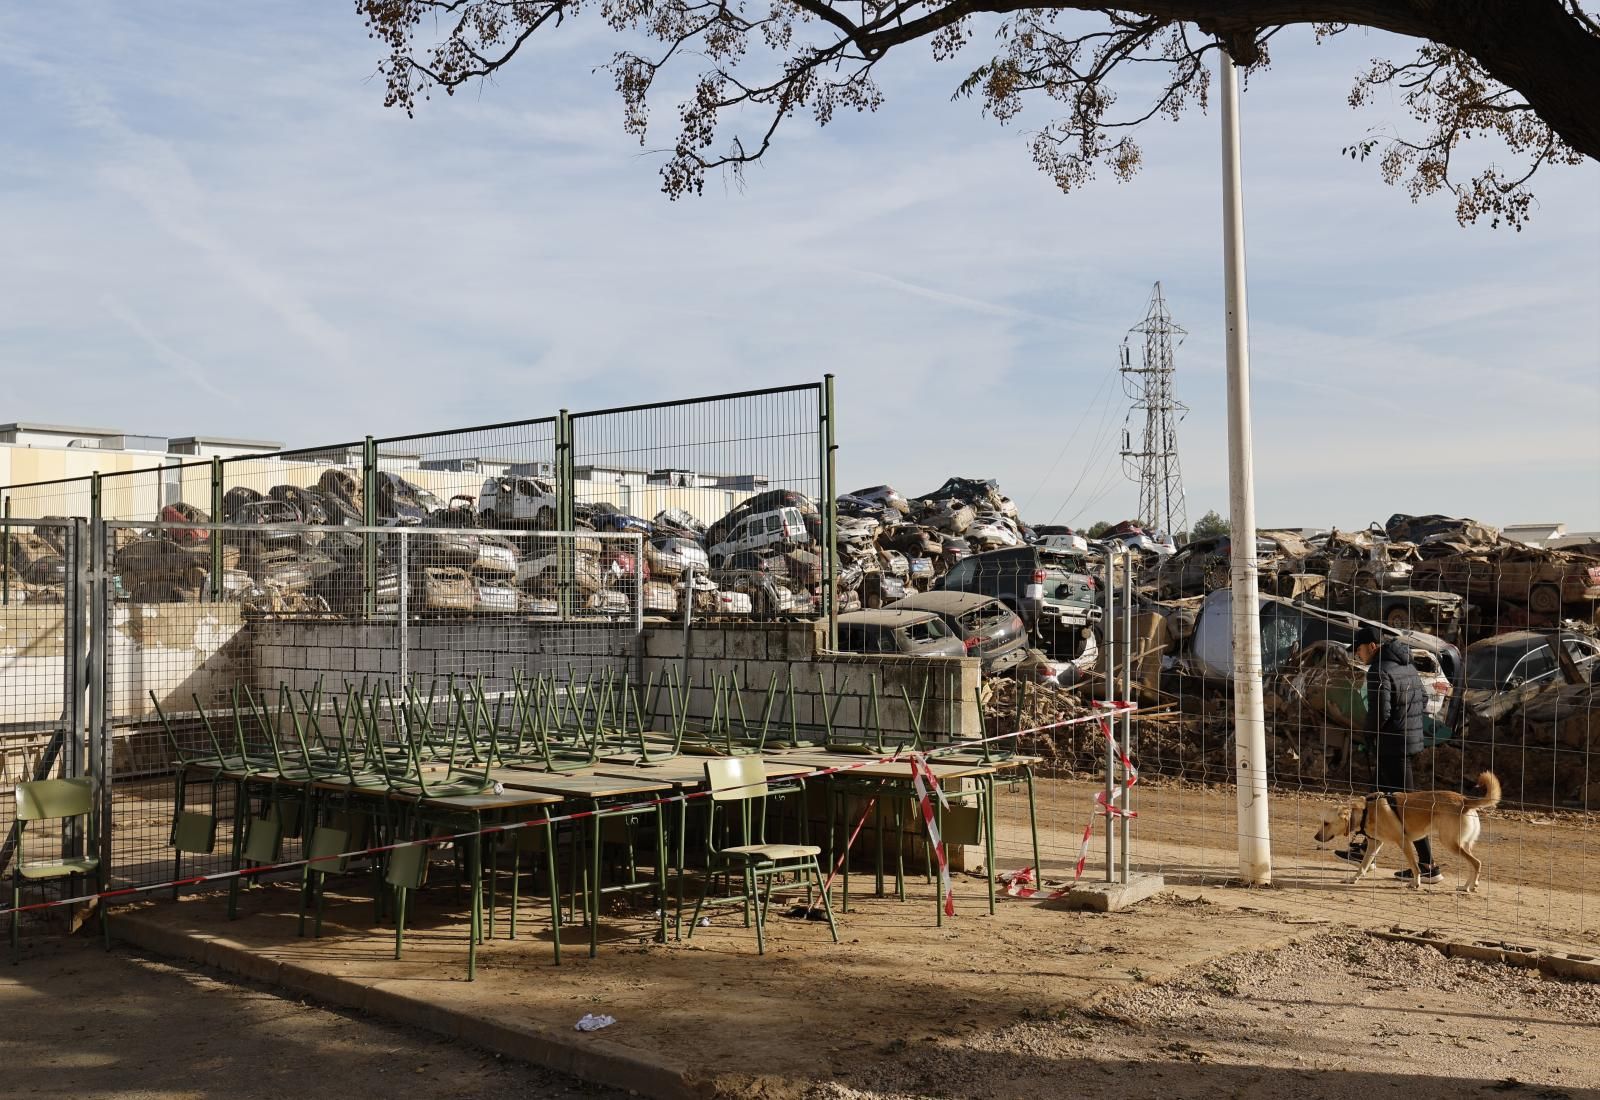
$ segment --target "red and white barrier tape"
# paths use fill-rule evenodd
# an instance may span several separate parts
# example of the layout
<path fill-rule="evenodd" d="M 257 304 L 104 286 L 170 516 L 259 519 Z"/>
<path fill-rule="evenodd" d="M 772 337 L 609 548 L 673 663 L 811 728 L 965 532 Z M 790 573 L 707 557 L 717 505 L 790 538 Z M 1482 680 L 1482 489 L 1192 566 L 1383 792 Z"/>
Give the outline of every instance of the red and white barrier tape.
<path fill-rule="evenodd" d="M 290 860 L 168 880 L 160 883 L 113 889 L 14 907 L 0 907 L 0 916 L 99 901 L 108 901 L 182 887 L 254 877 L 317 863 L 331 863 L 412 847 L 432 847 L 472 839 L 585 820 L 600 815 L 620 815 L 702 799 L 712 794 L 706 789 L 608 807 L 519 822 L 495 825 L 453 834 L 397 842 L 307 859 Z M 924 751 L 899 750 L 885 757 L 864 756 L 860 761 L 818 769 L 798 775 L 768 778 L 768 785 L 830 776 L 877 764 L 911 761 L 914 780 L 918 775 L 918 758 L 925 768 L 928 758 L 953 753 L 966 753 L 983 745 L 1097 721 L 1106 729 L 1105 719 L 1093 714 Z M 943 844 L 937 845 L 950 906 Z M 1133 704 L 1119 703 L 1117 708 L 1136 709 Z M 640 768 L 641 778 L 648 778 L 648 768 Z"/>
<path fill-rule="evenodd" d="M 1106 817 L 1108 830 L 1113 819 L 1138 817 L 1137 813 L 1118 804 L 1126 791 L 1131 789 L 1138 782 L 1138 770 L 1116 740 L 1111 723 L 1104 714 L 1097 713 L 1093 718 L 1099 725 L 1108 745 L 1108 754 L 1116 759 L 1126 781 L 1109 795 L 1104 791 L 1096 792 L 1095 807 L 1091 810 L 1083 830 L 1071 882 L 1055 890 L 1048 897 L 1058 899 L 1070 892 L 1084 874 L 1091 844 L 1094 822 L 1097 817 Z M 1030 866 L 1000 875 L 998 880 L 1004 884 L 1006 895 L 1025 899 L 1034 896 L 1043 884 L 1039 869 Z M 1114 711 L 1119 714 L 1137 709 L 1135 704 L 1122 701 L 1095 701 L 1094 706 L 1100 711 Z"/>
<path fill-rule="evenodd" d="M 944 900 L 943 905 L 945 915 L 954 917 L 955 911 L 951 878 L 948 868 L 947 854 L 930 797 L 929 787 L 937 797 L 941 811 L 948 809 L 948 803 L 941 785 L 932 771 L 925 754 L 918 752 L 910 755 L 912 777 L 919 805 L 930 840 L 936 854 Z"/>

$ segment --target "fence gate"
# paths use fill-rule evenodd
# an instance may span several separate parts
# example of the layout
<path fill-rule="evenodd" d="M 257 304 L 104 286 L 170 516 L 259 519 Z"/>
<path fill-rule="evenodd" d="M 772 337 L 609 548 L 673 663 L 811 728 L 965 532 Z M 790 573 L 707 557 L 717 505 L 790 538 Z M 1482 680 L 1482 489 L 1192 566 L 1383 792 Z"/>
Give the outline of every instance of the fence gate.
<path fill-rule="evenodd" d="M 87 584 L 84 551 L 88 543 L 85 521 L 69 519 L 20 519 L 9 517 L 0 522 L 0 685 L 0 865 L 0 875 L 8 873 L 16 848 L 14 788 L 18 782 L 96 774 L 84 734 L 87 648 L 86 607 Z"/>

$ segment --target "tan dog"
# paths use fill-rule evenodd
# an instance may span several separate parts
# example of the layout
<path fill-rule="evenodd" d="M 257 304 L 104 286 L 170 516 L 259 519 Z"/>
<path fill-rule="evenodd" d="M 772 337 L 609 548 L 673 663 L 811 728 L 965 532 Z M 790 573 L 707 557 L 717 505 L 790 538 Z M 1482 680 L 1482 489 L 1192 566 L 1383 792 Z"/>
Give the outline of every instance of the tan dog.
<path fill-rule="evenodd" d="M 1482 829 L 1477 811 L 1495 808 L 1501 798 L 1501 783 L 1491 771 L 1484 771 L 1477 780 L 1486 795 L 1470 799 L 1456 792 L 1440 790 L 1371 795 L 1325 818 L 1314 838 L 1319 843 L 1363 833 L 1369 841 L 1364 862 L 1349 883 L 1357 883 L 1373 866 L 1384 844 L 1395 844 L 1403 850 L 1412 873 L 1411 887 L 1420 890 L 1421 872 L 1413 842 L 1433 833 L 1471 865 L 1471 876 L 1465 888 L 1469 893 L 1477 890 L 1482 864 L 1472 851 Z"/>

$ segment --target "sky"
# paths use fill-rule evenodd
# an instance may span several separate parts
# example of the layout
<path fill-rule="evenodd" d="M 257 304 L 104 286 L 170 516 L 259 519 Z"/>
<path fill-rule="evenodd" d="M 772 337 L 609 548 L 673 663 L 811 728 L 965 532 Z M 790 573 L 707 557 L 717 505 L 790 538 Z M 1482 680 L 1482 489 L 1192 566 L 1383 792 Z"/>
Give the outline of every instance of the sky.
<path fill-rule="evenodd" d="M 1190 518 L 1228 509 L 1218 122 L 1215 110 L 1140 128 L 1146 166 L 1128 185 L 1102 179 L 1065 196 L 1030 163 L 1027 134 L 1053 116 L 1038 102 L 1005 127 L 950 94 L 967 69 L 914 47 L 883 64 L 884 107 L 822 128 L 795 119 L 740 186 L 714 175 L 702 197 L 670 202 L 659 190 L 660 159 L 626 135 L 604 62 L 617 45 L 597 18 L 579 18 L 485 87 L 420 105 L 416 119 L 383 107 L 378 48 L 348 3 L 133 5 L 75 0 L 0 11 L 0 419 L 115 426 L 138 434 L 267 437 L 293 446 L 482 423 L 837 376 L 840 487 L 886 482 L 920 494 L 952 475 L 998 478 L 1031 522 L 1087 523 L 1132 515 L 1138 495 L 1117 457 L 1127 402 L 1116 374 L 1119 346 L 1159 281 L 1185 338 L 1176 353 L 1180 452 Z M 1416 204 L 1339 150 L 1401 112 L 1385 94 L 1364 113 L 1346 105 L 1351 80 L 1373 56 L 1402 57 L 1404 42 L 1361 31 L 1315 46 L 1306 33 L 1284 32 L 1242 101 L 1257 514 L 1263 526 L 1356 526 L 1397 512 L 1466 514 L 1494 523 L 1564 521 L 1571 530 L 1600 530 L 1600 163 L 1553 171 L 1536 180 L 1540 206 L 1523 233 L 1457 226 L 1449 198 Z"/>

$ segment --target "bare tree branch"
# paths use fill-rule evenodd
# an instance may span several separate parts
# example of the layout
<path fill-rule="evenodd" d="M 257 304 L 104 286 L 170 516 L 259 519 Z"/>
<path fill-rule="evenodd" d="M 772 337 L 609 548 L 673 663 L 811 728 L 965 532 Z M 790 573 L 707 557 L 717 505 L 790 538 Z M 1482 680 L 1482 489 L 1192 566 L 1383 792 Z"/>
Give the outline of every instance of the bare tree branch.
<path fill-rule="evenodd" d="M 978 18 L 997 35 L 993 57 L 971 69 L 954 94 L 979 99 L 985 112 L 1006 124 L 1035 98 L 1056 104 L 1061 113 L 1030 138 L 1034 159 L 1064 190 L 1082 185 L 1102 166 L 1122 180 L 1138 171 L 1143 154 L 1128 132 L 1156 117 L 1175 119 L 1191 106 L 1205 107 L 1211 82 L 1207 54 L 1223 48 L 1250 73 L 1268 64 L 1268 41 L 1284 27 L 1311 27 L 1319 40 L 1361 25 L 1417 39 L 1416 56 L 1401 63 L 1376 59 L 1348 95 L 1352 106 L 1365 106 L 1377 88 L 1394 88 L 1421 137 L 1386 129 L 1344 149 L 1358 160 L 1376 156 L 1381 178 L 1406 188 L 1414 201 L 1443 190 L 1456 196 L 1458 219 L 1521 227 L 1533 205 L 1527 182 L 1542 168 L 1600 158 L 1600 26 L 1585 0 L 1130 0 L 1111 8 L 1086 0 L 599 0 L 600 16 L 615 30 L 662 44 L 653 57 L 632 49 L 618 52 L 608 64 L 624 108 L 623 128 L 644 142 L 650 126 L 649 100 L 661 71 L 690 53 L 703 61 L 691 93 L 677 107 L 677 136 L 662 169 L 663 187 L 671 197 L 702 191 L 707 170 L 741 167 L 765 155 L 784 120 L 804 110 L 824 126 L 842 109 L 870 113 L 883 102 L 872 71 L 892 49 L 925 40 L 939 62 L 969 46 Z M 580 13 L 587 0 L 355 0 L 358 11 L 389 53 L 380 66 L 387 84 L 386 103 L 413 112 L 434 87 L 448 93 L 506 67 L 535 34 Z M 1114 80 L 1119 70 L 1165 68 L 1158 91 L 1138 110 L 1120 111 Z M 1465 177 L 1457 174 L 1463 144 L 1484 138 L 1520 160 L 1515 170 L 1491 165 Z"/>

